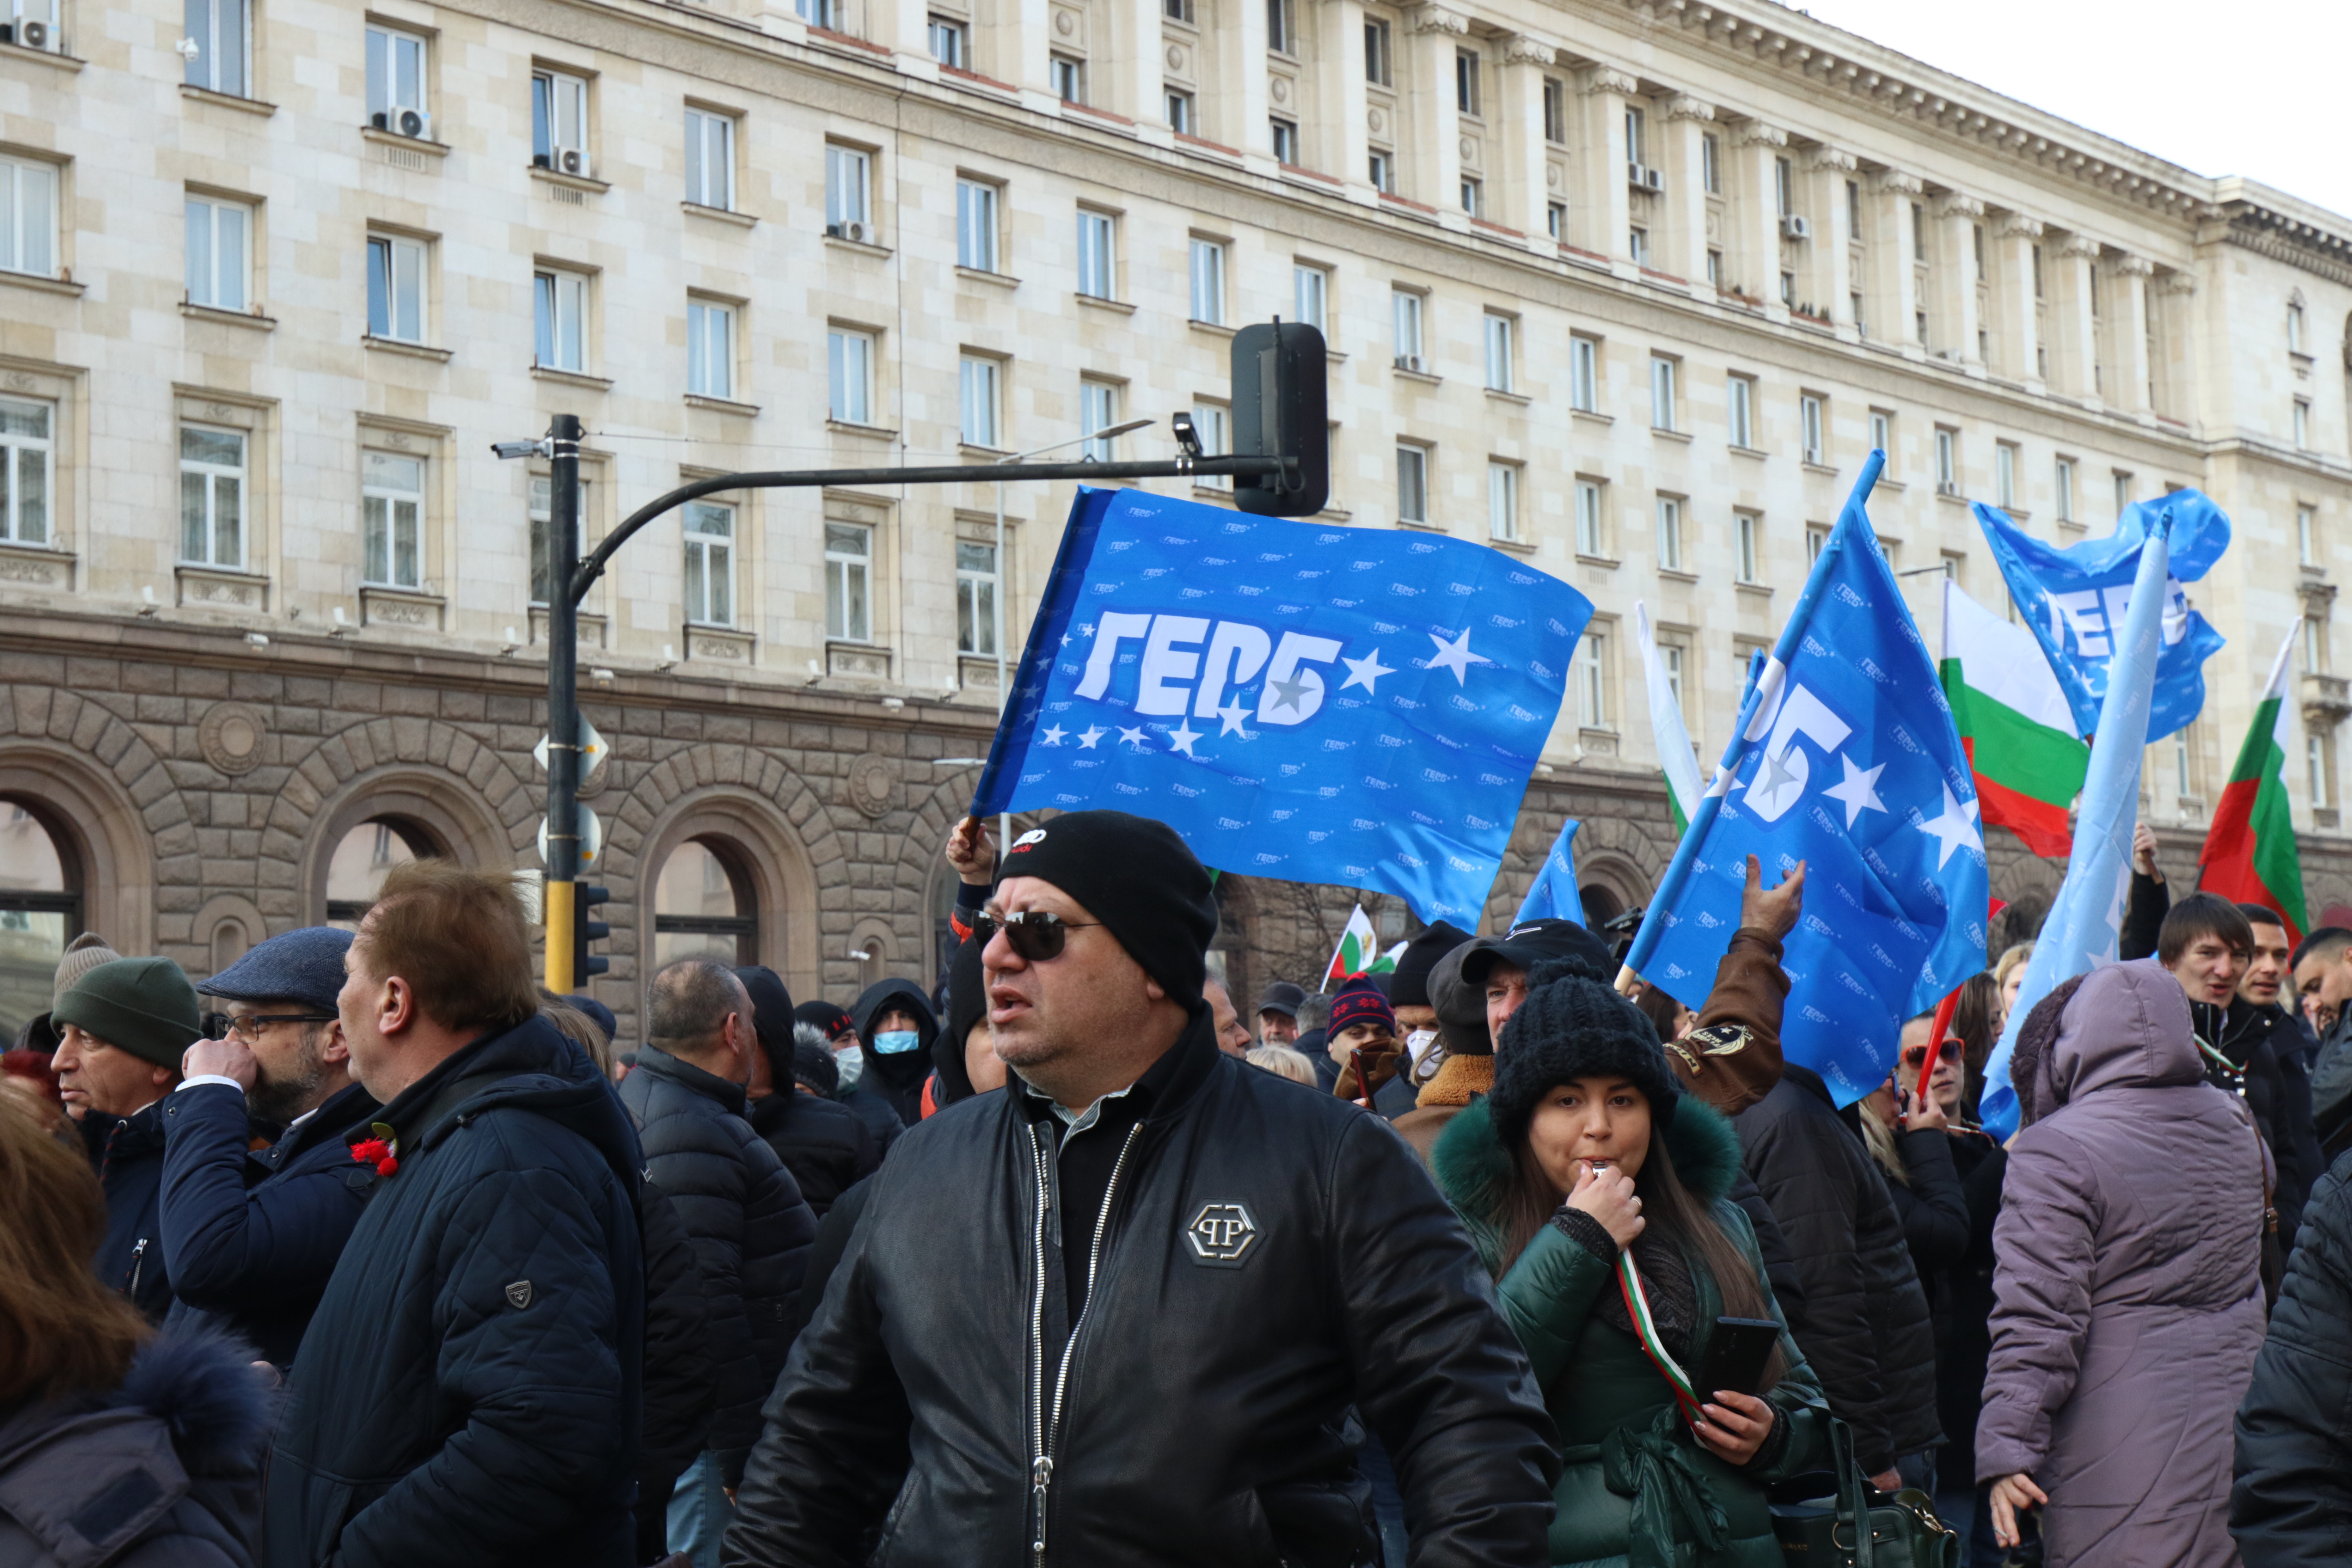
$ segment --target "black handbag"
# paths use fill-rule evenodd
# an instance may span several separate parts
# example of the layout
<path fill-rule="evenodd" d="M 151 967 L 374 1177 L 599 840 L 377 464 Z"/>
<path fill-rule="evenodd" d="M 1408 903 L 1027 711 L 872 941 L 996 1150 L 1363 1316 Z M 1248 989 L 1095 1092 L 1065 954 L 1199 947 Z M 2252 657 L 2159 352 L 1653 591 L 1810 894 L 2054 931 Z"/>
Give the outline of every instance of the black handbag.
<path fill-rule="evenodd" d="M 1833 1416 L 1830 1424 L 1836 1495 L 1807 1502 L 1773 1506 L 1773 1526 L 1785 1563 L 1795 1568 L 1960 1568 L 1963 1549 L 1960 1535 L 1937 1519 L 1927 1493 L 1908 1488 L 1889 1495 L 1874 1490 L 1855 1462 L 1850 1428 Z"/>

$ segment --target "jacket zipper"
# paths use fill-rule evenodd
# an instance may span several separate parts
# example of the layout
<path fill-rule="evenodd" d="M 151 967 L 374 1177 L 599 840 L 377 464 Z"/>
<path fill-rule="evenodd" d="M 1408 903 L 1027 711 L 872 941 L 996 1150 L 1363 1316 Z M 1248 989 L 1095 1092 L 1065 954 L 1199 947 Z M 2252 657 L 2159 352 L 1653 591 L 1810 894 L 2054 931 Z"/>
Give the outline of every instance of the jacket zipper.
<path fill-rule="evenodd" d="M 1032 1468 L 1033 1494 L 1036 1513 L 1036 1526 L 1032 1546 L 1034 1563 L 1042 1568 L 1046 1544 L 1046 1510 L 1054 1466 L 1053 1452 L 1062 1415 L 1068 1377 L 1079 1335 L 1094 1304 L 1101 1253 L 1119 1181 L 1129 1155 L 1143 1127 L 1140 1121 L 1130 1128 L 1107 1184 L 1088 1255 L 1087 1298 L 1069 1332 L 1055 1377 L 1050 1419 L 1044 1417 L 1042 1350 L 1043 1331 L 1042 1207 L 1039 1232 L 1039 1291 L 1034 1333 L 1039 1350 L 1037 1405 L 1041 1414 L 1039 1448 Z"/>
<path fill-rule="evenodd" d="M 132 1260 L 126 1294 L 135 1300 L 136 1293 L 143 1264 L 143 1255 L 148 1246 L 148 1238 L 142 1237 L 135 1244 L 132 1255 Z"/>

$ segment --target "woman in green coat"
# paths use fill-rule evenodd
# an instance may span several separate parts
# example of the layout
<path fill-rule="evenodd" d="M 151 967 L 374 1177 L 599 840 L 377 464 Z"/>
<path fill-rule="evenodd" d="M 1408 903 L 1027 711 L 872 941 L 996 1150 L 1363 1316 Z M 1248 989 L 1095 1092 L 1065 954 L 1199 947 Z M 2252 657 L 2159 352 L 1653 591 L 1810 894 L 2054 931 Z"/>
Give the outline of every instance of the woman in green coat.
<path fill-rule="evenodd" d="M 1494 1091 L 1454 1119 L 1435 1146 L 1433 1171 L 1496 1275 L 1500 1306 L 1528 1355 L 1564 1446 L 1549 1543 L 1552 1563 L 1584 1568 L 1781 1568 L 1764 1487 L 1826 1466 L 1827 1413 L 1818 1384 L 1784 1325 L 1765 1373 L 1762 1396 L 1702 1388 L 1685 1403 L 1669 1375 L 1696 1377 L 1718 1317 L 1780 1320 L 1747 1219 L 1725 1196 L 1739 1167 L 1740 1147 L 1729 1125 L 1707 1106 L 1681 1096 L 1648 1020 L 1604 984 L 1578 972 L 1554 980 L 1543 974 L 1499 1036 Z"/>

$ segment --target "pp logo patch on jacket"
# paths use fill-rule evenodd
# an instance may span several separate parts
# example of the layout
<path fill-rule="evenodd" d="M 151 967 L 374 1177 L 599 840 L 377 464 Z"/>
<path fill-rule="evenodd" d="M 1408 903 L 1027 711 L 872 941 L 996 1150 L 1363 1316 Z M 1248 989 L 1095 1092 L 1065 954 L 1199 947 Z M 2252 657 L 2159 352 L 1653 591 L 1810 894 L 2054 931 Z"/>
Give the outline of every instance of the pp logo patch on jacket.
<path fill-rule="evenodd" d="M 1206 1267 L 1235 1268 L 1241 1268 L 1259 1237 L 1258 1227 L 1246 1207 L 1238 1202 L 1210 1201 L 1202 1206 L 1184 1232 L 1194 1262 Z"/>

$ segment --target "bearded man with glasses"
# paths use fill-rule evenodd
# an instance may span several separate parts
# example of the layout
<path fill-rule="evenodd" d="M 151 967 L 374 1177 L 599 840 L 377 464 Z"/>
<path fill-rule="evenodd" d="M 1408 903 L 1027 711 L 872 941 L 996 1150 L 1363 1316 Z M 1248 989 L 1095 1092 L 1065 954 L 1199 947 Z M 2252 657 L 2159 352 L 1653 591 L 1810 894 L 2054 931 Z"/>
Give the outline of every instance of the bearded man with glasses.
<path fill-rule="evenodd" d="M 1410 1149 L 1374 1114 L 1221 1053 L 1202 985 L 1218 916 L 1209 873 L 1167 826 L 1114 811 L 1066 814 L 1016 838 L 976 925 L 993 1050 L 1012 1071 L 1004 1092 L 966 1098 L 910 1126 L 874 1178 L 861 1215 L 769 1403 L 721 1558 L 726 1564 L 842 1564 L 885 1558 L 897 1568 L 1081 1564 L 1353 1565 L 1380 1559 L 1379 1537 L 1356 1451 L 1368 1426 L 1397 1459 L 1418 1564 L 1543 1565 L 1557 1461 L 1542 1402 L 1469 1241 Z"/>
<path fill-rule="evenodd" d="M 271 938 L 202 985 L 225 1009 L 207 1016 L 205 1035 L 184 1053 L 183 1083 L 164 1102 L 165 1154 L 161 1203 L 162 1244 L 177 1300 L 172 1321 L 211 1324 L 244 1339 L 281 1372 L 290 1364 L 331 1275 L 378 1178 L 373 1169 L 352 1159 L 346 1137 L 378 1110 L 377 1101 L 352 1080 L 336 1003 L 352 932 L 314 926 Z"/>

